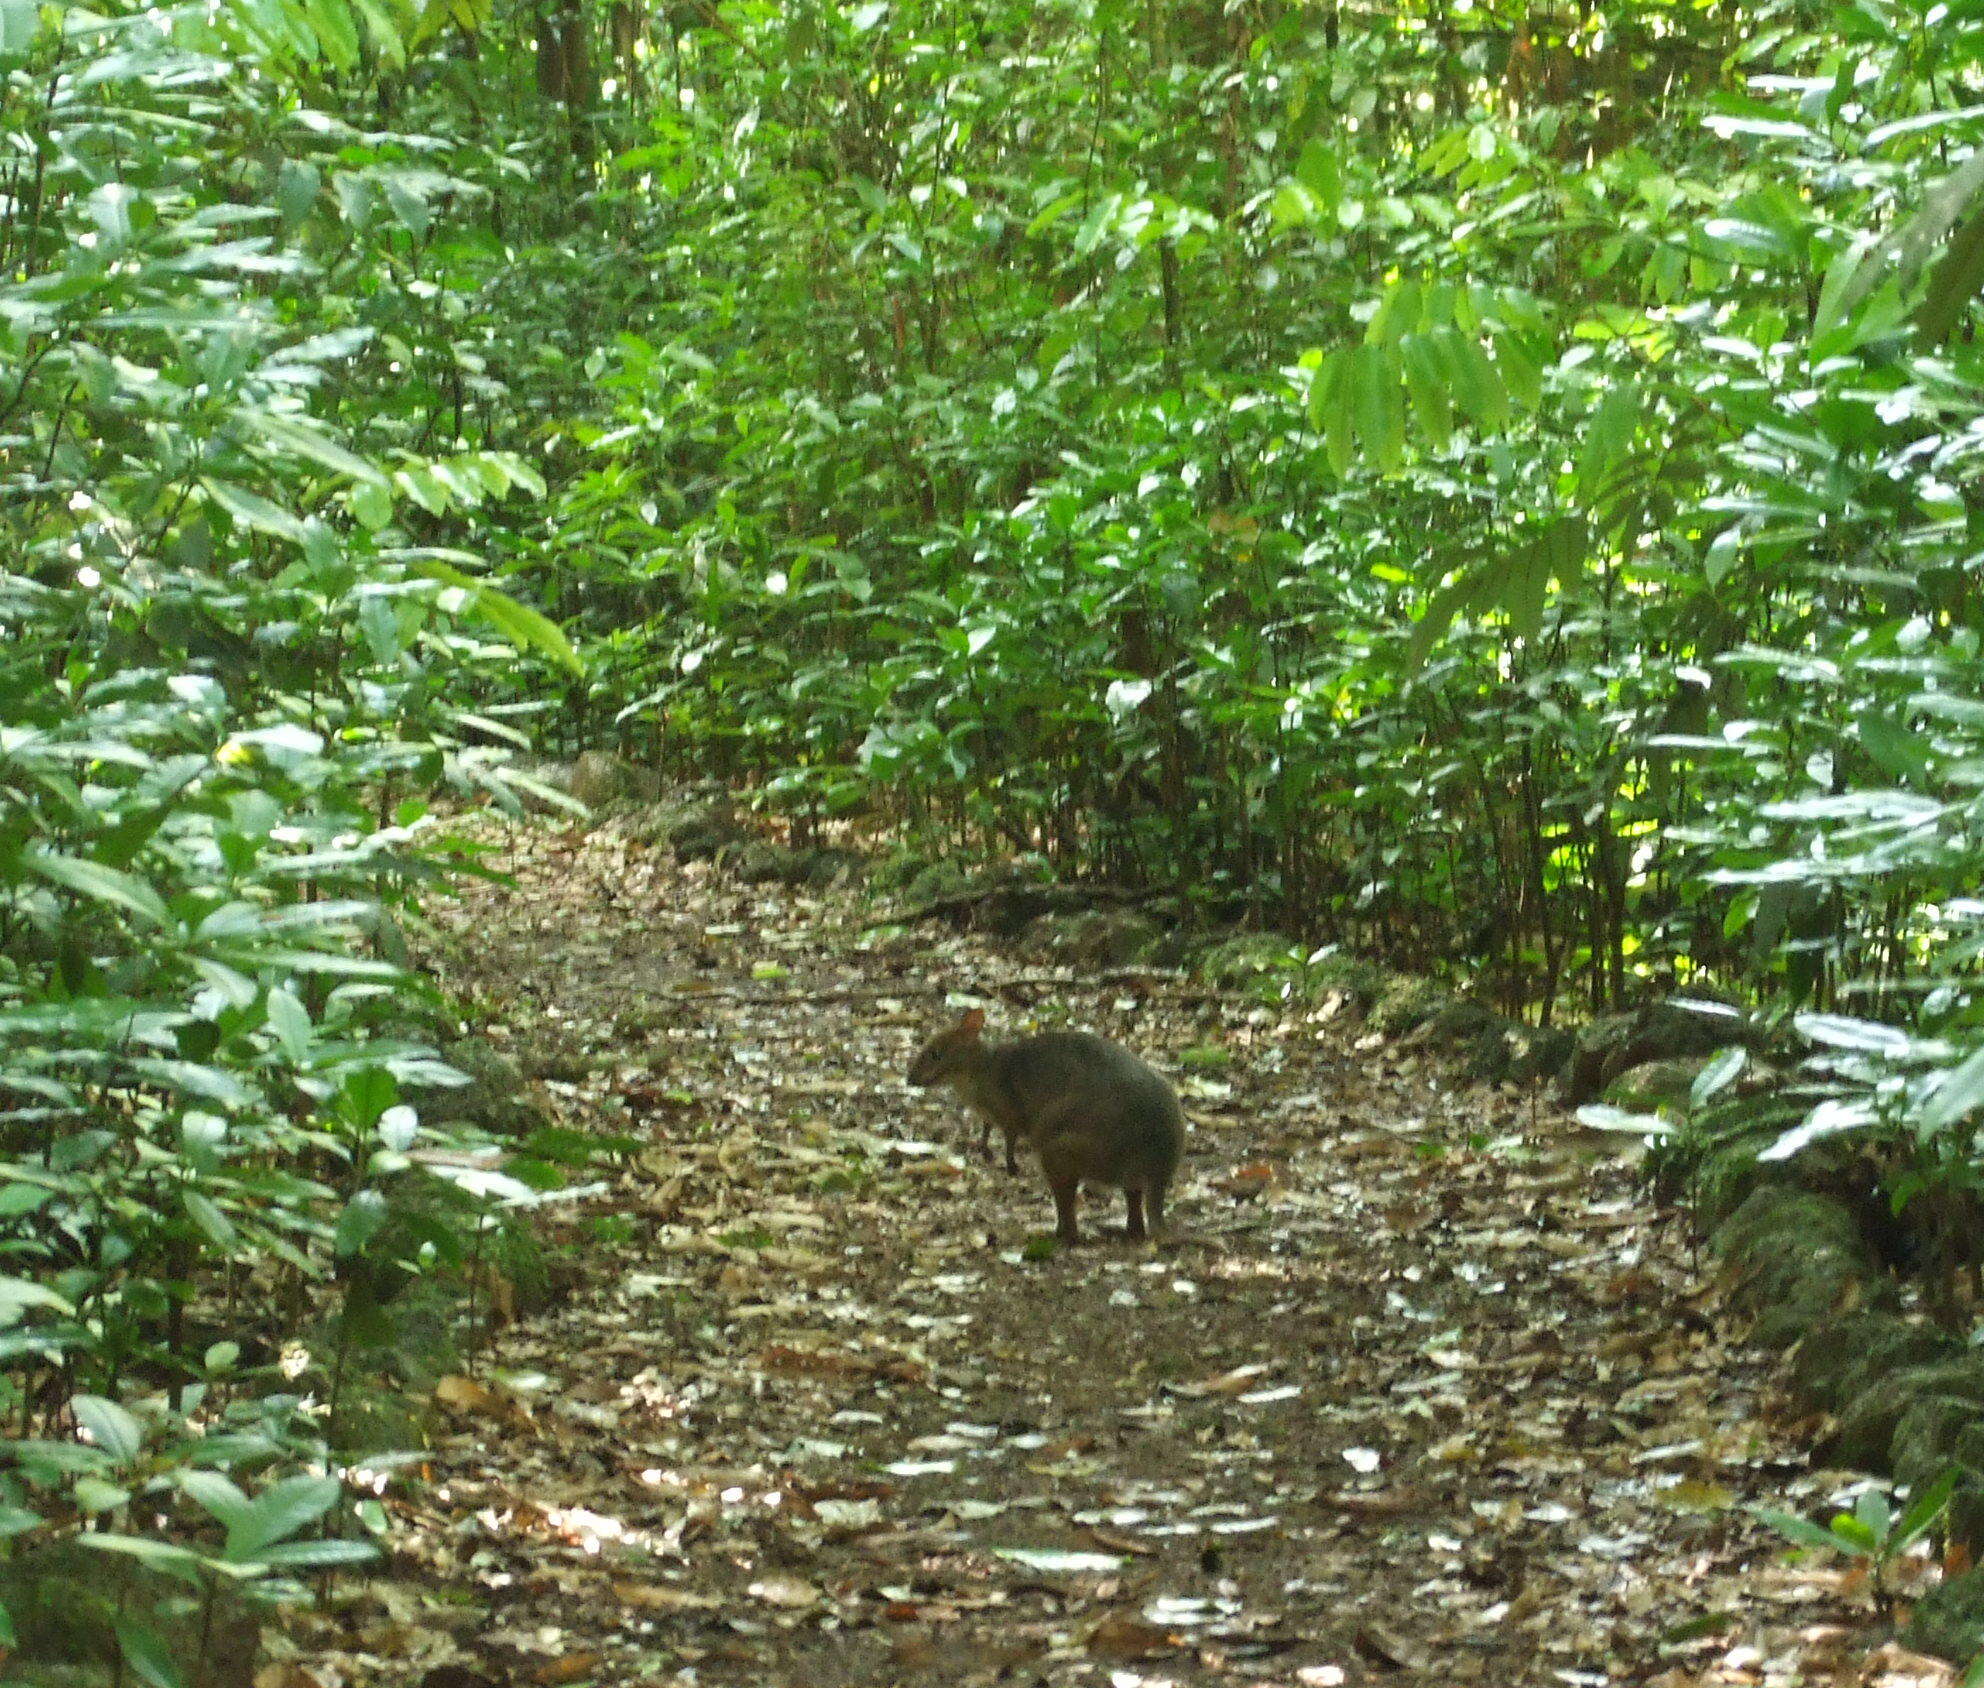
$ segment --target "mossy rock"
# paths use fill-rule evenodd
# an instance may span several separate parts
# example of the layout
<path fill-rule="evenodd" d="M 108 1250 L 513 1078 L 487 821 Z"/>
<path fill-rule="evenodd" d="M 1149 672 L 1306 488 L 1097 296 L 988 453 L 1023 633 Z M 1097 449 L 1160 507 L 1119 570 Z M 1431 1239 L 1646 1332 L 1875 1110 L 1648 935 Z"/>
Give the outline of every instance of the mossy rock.
<path fill-rule="evenodd" d="M 20 1552 L 0 1565 L 0 1600 L 13 1620 L 19 1648 L 5 1659 L 4 1680 L 10 1684 L 61 1684 L 65 1688 L 94 1688 L 132 1679 L 121 1666 L 112 1622 L 120 1612 L 138 1616 L 158 1634 L 170 1656 L 185 1665 L 200 1659 L 203 1627 L 207 1637 L 203 1682 L 210 1688 L 251 1688 L 260 1660 L 260 1625 L 255 1610 L 241 1594 L 221 1584 L 210 1619 L 202 1615 L 198 1597 L 186 1585 L 140 1566 L 125 1555 L 91 1550 L 66 1541 Z"/>
<path fill-rule="evenodd" d="M 1802 1400 L 1831 1411 L 1862 1392 L 1875 1378 L 1891 1371 L 1934 1363 L 1951 1356 L 1958 1347 L 1951 1338 L 1927 1326 L 1909 1321 L 1891 1311 L 1863 1309 L 1820 1321 L 1808 1330 L 1791 1362 L 1793 1384 Z"/>
<path fill-rule="evenodd" d="M 1478 1004 L 1459 998 L 1449 998 L 1416 1030 L 1427 1039 L 1463 1043 L 1487 1031 L 1497 1029 L 1504 1023 L 1493 1012 Z"/>
<path fill-rule="evenodd" d="M 1314 1000 L 1334 993 L 1348 999 L 1360 1014 L 1365 1014 L 1394 983 L 1396 977 L 1374 962 L 1341 953 L 1322 955 L 1308 965 L 1305 981 L 1305 994 Z"/>
<path fill-rule="evenodd" d="M 1293 940 L 1276 933 L 1250 932 L 1235 934 L 1214 943 L 1200 954 L 1195 968 L 1201 977 L 1214 985 L 1239 985 L 1255 982 L 1264 977 L 1287 978 L 1303 965 L 1303 949 Z"/>
<path fill-rule="evenodd" d="M 1819 1260 L 1803 1271 L 1788 1265 L 1778 1273 L 1774 1294 L 1758 1297 L 1758 1309 L 1749 1339 L 1766 1348 L 1788 1348 L 1829 1317 L 1869 1300 L 1869 1281 L 1861 1262 L 1834 1256 Z M 1883 1300 L 1893 1301 L 1892 1287 L 1888 1286 Z"/>
<path fill-rule="evenodd" d="M 552 1123 L 548 1112 L 537 1102 L 519 1065 L 484 1038 L 470 1037 L 449 1044 L 441 1052 L 446 1063 L 464 1076 L 465 1084 L 405 1086 L 406 1100 L 417 1108 L 425 1124 L 468 1123 L 498 1138 L 525 1136 Z"/>
<path fill-rule="evenodd" d="M 1464 1043 L 1464 1077 L 1476 1082 L 1493 1084 L 1502 1082 L 1511 1075 L 1516 1057 L 1515 1037 L 1520 1028 L 1514 1023 L 1495 1017 Z"/>
<path fill-rule="evenodd" d="M 904 902 L 914 908 L 965 895 L 973 888 L 973 875 L 957 863 L 947 860 L 938 860 L 928 864 L 903 882 L 901 894 Z"/>
<path fill-rule="evenodd" d="M 1602 1101 L 1622 1108 L 1639 1111 L 1659 1110 L 1677 1118 L 1689 1110 L 1693 1083 L 1708 1063 L 1706 1057 L 1678 1057 L 1644 1063 L 1620 1073 L 1607 1084 L 1602 1096 Z"/>
<path fill-rule="evenodd" d="M 1897 1423 L 1889 1448 L 1890 1467 L 1897 1482 L 1905 1485 L 1916 1494 L 1935 1482 L 1956 1460 L 1966 1434 L 1984 1425 L 1984 1406 L 1956 1395 L 1929 1394 L 1917 1397 Z"/>
<path fill-rule="evenodd" d="M 1833 1463 L 1883 1474 L 1890 1472 L 1898 1450 L 1897 1437 L 1902 1423 L 1919 1402 L 1941 1397 L 1968 1404 L 1972 1409 L 1984 1407 L 1984 1354 L 1968 1354 L 1927 1365 L 1905 1367 L 1874 1379 L 1841 1409 L 1836 1429 L 1823 1451 Z"/>
<path fill-rule="evenodd" d="M 758 885 L 767 884 L 795 885 L 807 882 L 811 873 L 809 854 L 768 839 L 758 838 L 742 843 L 728 859 L 730 873 L 742 883 Z"/>
<path fill-rule="evenodd" d="M 726 799 L 688 804 L 676 811 L 662 830 L 659 838 L 681 861 L 708 860 L 741 843 L 750 835 Z"/>
<path fill-rule="evenodd" d="M 1137 911 L 1122 909 L 1088 909 L 1064 915 L 1044 915 L 1028 929 L 1028 938 L 1052 956 L 1083 968 L 1106 969 L 1129 966 L 1147 958 L 1157 947 L 1163 934 L 1157 923 Z"/>
<path fill-rule="evenodd" d="M 1761 1253 L 1775 1254 L 1786 1249 L 1835 1249 L 1862 1255 L 1863 1247 L 1853 1214 L 1838 1202 L 1787 1184 L 1772 1184 L 1757 1188 L 1717 1230 L 1710 1243 L 1711 1251 L 1740 1267 Z"/>
<path fill-rule="evenodd" d="M 1600 1017 L 1580 1031 L 1576 1048 L 1560 1075 L 1559 1092 L 1566 1105 L 1575 1106 L 1597 1099 L 1617 1076 L 1649 1062 L 1709 1056 L 1722 1048 L 1737 1044 L 1753 1048 L 1763 1041 L 1762 1029 L 1741 1012 L 1724 1012 L 1713 1006 L 1696 1007 L 1673 1001 L 1650 1004 L 1632 1012 Z"/>
<path fill-rule="evenodd" d="M 920 876 L 936 865 L 928 855 L 917 849 L 904 846 L 886 852 L 871 862 L 868 875 L 868 883 L 873 892 L 905 894 Z"/>
<path fill-rule="evenodd" d="M 1771 1140 L 1768 1136 L 1747 1134 L 1720 1144 L 1703 1154 L 1691 1177 L 1687 1181 L 1696 1224 L 1711 1233 L 1727 1221 L 1761 1186 L 1786 1183 L 1788 1175 L 1783 1168 L 1765 1167 L 1756 1156 Z"/>
<path fill-rule="evenodd" d="M 1451 992 L 1431 980 L 1402 977 L 1395 980 L 1373 1005 L 1367 1018 L 1372 1029 L 1389 1037 L 1399 1037 L 1410 1033 L 1431 1020 L 1453 1000 Z"/>
<path fill-rule="evenodd" d="M 600 808 L 629 794 L 629 770 L 618 756 L 592 749 L 580 755 L 570 766 L 565 785 L 570 794 L 591 808 Z"/>
<path fill-rule="evenodd" d="M 347 1380 L 328 1430 L 332 1449 L 345 1457 L 423 1450 L 429 1445 L 429 1418 L 424 1398 L 416 1398 L 403 1388 Z"/>
<path fill-rule="evenodd" d="M 1769 1185 L 1755 1191 L 1712 1237 L 1711 1249 L 1725 1261 L 1735 1281 L 1731 1301 L 1757 1315 L 1753 1339 L 1767 1346 L 1787 1346 L 1835 1315 L 1858 1306 L 1891 1306 L 1897 1297 L 1892 1284 L 1869 1259 L 1853 1215 L 1837 1201 L 1789 1186 Z"/>
<path fill-rule="evenodd" d="M 1519 1083 L 1535 1083 L 1555 1077 L 1574 1051 L 1576 1044 L 1575 1034 L 1567 1030 L 1551 1027 L 1521 1027 L 1514 1039 L 1514 1050 L 1509 1077 Z"/>
<path fill-rule="evenodd" d="M 1977 1566 L 1930 1588 L 1918 1601 L 1900 1634 L 1905 1646 L 1964 1665 L 1984 1648 L 1984 1566 Z"/>

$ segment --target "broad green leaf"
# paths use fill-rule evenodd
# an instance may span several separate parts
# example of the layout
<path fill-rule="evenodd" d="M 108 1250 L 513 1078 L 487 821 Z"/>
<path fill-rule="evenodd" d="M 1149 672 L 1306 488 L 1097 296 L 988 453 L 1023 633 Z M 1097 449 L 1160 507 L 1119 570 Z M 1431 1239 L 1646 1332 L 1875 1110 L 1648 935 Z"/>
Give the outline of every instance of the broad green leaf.
<path fill-rule="evenodd" d="M 1578 461 L 1576 481 L 1580 500 L 1589 508 L 1599 502 L 1607 492 L 1612 474 L 1628 458 L 1639 415 L 1640 395 L 1632 385 L 1616 385 L 1604 393 L 1588 421 Z"/>
<path fill-rule="evenodd" d="M 0 59 L 20 59 L 27 55 L 38 31 L 40 7 L 38 0 L 0 0 Z"/>
<path fill-rule="evenodd" d="M 30 1308 L 43 1308 L 68 1316 L 74 1316 L 75 1308 L 71 1302 L 47 1286 L 15 1277 L 0 1277 L 0 1329 L 18 1323 L 23 1312 Z"/>
<path fill-rule="evenodd" d="M 82 1394 L 72 1397 L 70 1405 L 79 1425 L 89 1432 L 92 1442 L 114 1461 L 121 1464 L 134 1460 L 143 1449 L 144 1439 L 143 1427 L 134 1415 L 117 1403 L 101 1396 Z"/>
<path fill-rule="evenodd" d="M 1945 1469 L 1940 1476 L 1913 1497 L 1889 1535 L 1887 1547 L 1892 1554 L 1901 1552 L 1932 1528 L 1949 1503 L 1962 1476 L 1961 1468 L 1953 1465 Z"/>
<path fill-rule="evenodd" d="M 409 565 L 414 572 L 468 593 L 472 606 L 521 649 L 534 649 L 577 674 L 584 668 L 562 630 L 540 613 L 445 562 L 419 558 Z"/>
<path fill-rule="evenodd" d="M 137 1677 L 151 1688 L 188 1688 L 188 1680 L 173 1657 L 171 1650 L 158 1632 L 133 1614 L 121 1612 L 114 1615 L 112 1622 L 123 1659 Z"/>
<path fill-rule="evenodd" d="M 1396 353 L 1392 348 L 1366 345 L 1350 349 L 1352 394 L 1358 434 L 1371 458 L 1385 474 L 1396 473 L 1404 463 L 1404 406 Z"/>
<path fill-rule="evenodd" d="M 150 885 L 127 872 L 93 861 L 36 849 L 25 854 L 25 865 L 42 877 L 88 899 L 117 907 L 142 917 L 154 927 L 163 928 L 172 924 L 170 914 L 162 900 Z"/>
<path fill-rule="evenodd" d="M 1857 737 L 1871 759 L 1892 779 L 1920 779 L 1928 773 L 1929 757 L 1924 736 L 1909 728 L 1894 716 L 1879 710 L 1868 710 L 1855 725 Z"/>
<path fill-rule="evenodd" d="M 1409 335 L 1401 342 L 1399 348 L 1405 381 L 1415 415 L 1434 453 L 1444 452 L 1450 444 L 1453 431 L 1453 406 L 1447 387 L 1447 374 L 1437 353 L 1420 335 Z"/>
<path fill-rule="evenodd" d="M 1732 1045 L 1717 1052 L 1694 1077 L 1690 1087 L 1690 1105 L 1694 1110 L 1703 1107 L 1736 1080 L 1748 1063 L 1748 1051 L 1740 1045 Z"/>
<path fill-rule="evenodd" d="M 297 1476 L 279 1479 L 254 1498 L 249 1505 L 228 1527 L 224 1557 L 237 1563 L 256 1559 L 266 1548 L 291 1537 L 327 1512 L 338 1500 L 342 1488 L 334 1477 Z"/>
<path fill-rule="evenodd" d="M 1922 1128 L 1930 1132 L 1940 1131 L 1971 1113 L 1984 1098 L 1984 1047 L 1980 1047 L 1943 1075 L 1920 1110 L 1919 1121 Z"/>
<path fill-rule="evenodd" d="M 368 1188 L 355 1194 L 340 1217 L 334 1235 L 333 1249 L 338 1257 L 347 1258 L 361 1255 L 383 1227 L 388 1217 L 388 1207 L 382 1192 Z"/>
<path fill-rule="evenodd" d="M 1835 1553 L 1842 1552 L 1852 1553 L 1858 1551 L 1855 1544 L 1839 1537 L 1832 1532 L 1801 1517 L 1774 1508 L 1752 1507 L 1751 1511 L 1788 1540 L 1800 1547 Z"/>
<path fill-rule="evenodd" d="M 340 1538 L 321 1538 L 281 1543 L 264 1549 L 257 1557 L 257 1562 L 271 1568 L 291 1570 L 318 1569 L 374 1562 L 381 1556 L 378 1547 L 368 1541 Z"/>
<path fill-rule="evenodd" d="M 216 503 L 246 528 L 300 544 L 305 536 L 304 524 L 293 514 L 260 495 L 233 483 L 215 478 L 204 478 L 201 484 Z"/>
<path fill-rule="evenodd" d="M 229 1478 L 220 1472 L 199 1468 L 181 1470 L 175 1475 L 179 1486 L 227 1530 L 235 1528 L 247 1514 L 250 1502 L 247 1495 Z"/>
<path fill-rule="evenodd" d="M 197 1588 L 202 1587 L 202 1572 L 207 1562 L 202 1556 L 184 1547 L 155 1538 L 130 1536 L 91 1530 L 74 1537 L 77 1544 L 95 1550 L 115 1553 L 138 1560 L 153 1569 L 175 1577 Z"/>
<path fill-rule="evenodd" d="M 235 411 L 234 424 L 249 443 L 287 456 L 311 462 L 352 479 L 384 486 L 386 477 L 381 469 L 324 434 L 306 420 L 244 405 Z M 333 5 L 341 0 L 326 0 Z"/>
<path fill-rule="evenodd" d="M 202 1193 L 189 1188 L 184 1193 L 183 1199 L 189 1216 L 215 1248 L 225 1253 L 231 1252 L 238 1246 L 239 1236 L 233 1224 L 213 1201 Z"/>

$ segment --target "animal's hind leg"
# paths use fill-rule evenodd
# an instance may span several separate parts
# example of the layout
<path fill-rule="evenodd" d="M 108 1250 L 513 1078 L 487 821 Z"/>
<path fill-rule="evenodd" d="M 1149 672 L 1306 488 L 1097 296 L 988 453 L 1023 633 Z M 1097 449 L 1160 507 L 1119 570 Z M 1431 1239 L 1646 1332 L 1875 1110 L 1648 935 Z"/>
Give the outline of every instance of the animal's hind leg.
<path fill-rule="evenodd" d="M 1147 1234 L 1145 1222 L 1145 1191 L 1141 1188 L 1132 1186 L 1126 1189 L 1127 1210 L 1126 1235 L 1132 1241 L 1143 1241 Z"/>
<path fill-rule="evenodd" d="M 1077 1219 L 1080 1191 L 1080 1163 L 1077 1157 L 1065 1152 L 1057 1142 L 1049 1141 L 1041 1145 L 1041 1163 L 1057 1212 L 1057 1238 L 1068 1245 L 1081 1242 Z"/>

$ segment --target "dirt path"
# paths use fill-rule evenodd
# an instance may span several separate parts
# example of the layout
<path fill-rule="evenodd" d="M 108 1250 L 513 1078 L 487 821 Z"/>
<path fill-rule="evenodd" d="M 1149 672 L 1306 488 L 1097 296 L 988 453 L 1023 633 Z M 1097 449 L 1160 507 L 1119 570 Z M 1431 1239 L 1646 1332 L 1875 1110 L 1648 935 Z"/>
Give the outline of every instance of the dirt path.
<path fill-rule="evenodd" d="M 572 1276 L 555 1307 L 508 1328 L 444 1395 L 450 1423 L 423 1481 L 393 1491 L 401 1548 L 389 1579 L 346 1600 L 302 1655 L 343 1683 L 1030 1684 L 1188 1685 L 1770 1683 L 1943 1681 L 1934 1670 L 1868 1664 L 1863 1602 L 1827 1567 L 1787 1570 L 1742 1503 L 1783 1503 L 1805 1461 L 1769 1428 L 1762 1366 L 1719 1338 L 1679 1241 L 1640 1205 L 1616 1152 L 1509 1092 L 1456 1089 L 1435 1055 L 1376 1044 L 1344 1021 L 1158 987 L 1024 986 L 993 1002 L 994 1023 L 1073 1020 L 1123 1039 L 1179 1078 L 1194 1126 L 1170 1243 L 1155 1251 L 1112 1239 L 1038 1262 L 1021 1248 L 1052 1221 L 1036 1172 L 1012 1180 L 983 1158 L 951 1101 L 908 1091 L 899 1076 L 949 990 L 1041 975 L 1041 964 L 935 934 L 863 935 L 852 903 L 740 888 L 612 837 L 533 830 L 502 835 L 515 891 L 483 886 L 441 917 L 458 939 L 458 976 L 515 1035 L 561 1116 L 640 1140 L 594 1195 L 551 1211 Z"/>

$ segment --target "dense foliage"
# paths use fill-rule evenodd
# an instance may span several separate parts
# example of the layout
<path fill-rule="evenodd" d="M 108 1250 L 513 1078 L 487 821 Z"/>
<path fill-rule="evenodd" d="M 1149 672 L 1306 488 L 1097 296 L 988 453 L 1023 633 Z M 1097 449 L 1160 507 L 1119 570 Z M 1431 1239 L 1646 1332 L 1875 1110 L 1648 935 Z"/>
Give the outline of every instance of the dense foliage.
<path fill-rule="evenodd" d="M 402 1082 L 445 1081 L 401 928 L 414 892 L 451 854 L 425 813 L 435 790 L 507 791 L 491 744 L 515 733 L 463 704 L 466 677 L 510 660 L 505 633 L 555 657 L 568 653 L 549 623 L 466 573 L 455 513 L 543 485 L 523 458 L 463 447 L 414 407 L 386 420 L 404 306 L 380 294 L 427 203 L 451 189 L 432 144 L 364 134 L 304 107 L 299 96 L 340 57 L 335 8 L 92 13 L 13 4 L 0 11 L 8 148 L 0 184 L 0 1207 L 0 1402 L 14 1439 L 0 1489 L 0 1530 L 39 1551 L 72 1536 L 131 1557 L 206 1616 L 163 1633 L 212 1636 L 215 1599 L 247 1582 L 281 1594 L 298 1571 L 365 1556 L 361 1542 L 304 1536 L 338 1500 L 324 1450 L 338 1439 L 336 1353 L 362 1331 L 360 1294 L 327 1324 L 313 1314 L 328 1281 L 392 1292 L 365 1263 L 396 1238 L 388 1275 L 428 1268 L 460 1245 L 445 1223 L 408 1245 L 405 1211 L 434 1136 L 396 1096 Z M 179 1681 L 170 1646 L 134 1598 L 115 1621 L 126 1660 L 149 1681 Z M 368 415 L 356 450 L 338 422 L 344 404 Z M 477 1172 L 477 1195 L 524 1188 Z"/>
<path fill-rule="evenodd" d="M 1972 7 L 1922 3 L 1320 6 L 1121 0 L 484 7 L 471 0 L 242 0 L 178 9 L 0 2 L 0 1207 L 6 1410 L 20 1434 L 0 1525 L 35 1542 L 79 1529 L 148 1556 L 137 1520 L 205 1512 L 220 1527 L 162 1563 L 205 1590 L 219 1561 L 280 1571 L 348 1550 L 290 1541 L 336 1491 L 234 1483 L 325 1458 L 313 1401 L 243 1362 L 226 1313 L 245 1294 L 291 1296 L 367 1253 L 426 1130 L 396 1086 L 438 1074 L 401 928 L 453 852 L 426 812 L 436 790 L 511 796 L 501 754 L 535 713 L 554 747 L 618 742 L 679 771 L 718 771 L 805 822 L 866 808 L 942 841 L 1037 856 L 1060 871 L 1184 889 L 1212 914 L 1475 976 L 1541 1017 L 1680 985 L 1822 1008 L 1811 1135 L 1877 1123 L 1966 1181 L 1984 1062 L 1975 992 L 1984 685 L 1976 606 L 1984 400 L 1972 305 L 1984 269 L 1983 22 Z"/>

